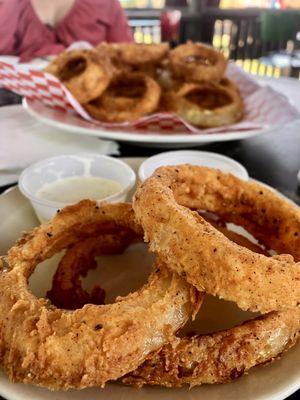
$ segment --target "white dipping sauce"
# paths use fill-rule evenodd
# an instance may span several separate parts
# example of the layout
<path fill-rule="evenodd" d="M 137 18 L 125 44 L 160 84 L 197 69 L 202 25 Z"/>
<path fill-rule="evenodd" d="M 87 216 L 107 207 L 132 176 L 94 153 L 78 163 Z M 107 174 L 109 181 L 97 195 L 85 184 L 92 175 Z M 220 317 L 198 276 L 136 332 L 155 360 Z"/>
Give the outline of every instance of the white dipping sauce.
<path fill-rule="evenodd" d="M 45 200 L 63 203 L 75 203 L 83 199 L 100 200 L 119 192 L 122 190 L 121 184 L 113 180 L 92 176 L 82 176 L 78 177 L 72 177 L 59 180 L 44 185 L 37 191 L 36 196 Z"/>

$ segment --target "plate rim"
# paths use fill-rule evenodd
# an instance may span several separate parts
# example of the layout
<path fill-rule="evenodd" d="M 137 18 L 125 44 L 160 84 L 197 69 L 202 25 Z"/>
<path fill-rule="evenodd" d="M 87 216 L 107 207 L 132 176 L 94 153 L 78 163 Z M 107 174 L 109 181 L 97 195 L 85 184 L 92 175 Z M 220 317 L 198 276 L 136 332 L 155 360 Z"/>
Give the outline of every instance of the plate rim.
<path fill-rule="evenodd" d="M 70 133 L 82 135 L 96 136 L 102 139 L 118 140 L 124 142 L 148 143 L 155 144 L 202 144 L 214 142 L 224 142 L 236 140 L 242 140 L 268 132 L 275 128 L 268 127 L 262 129 L 237 132 L 216 133 L 200 134 L 174 134 L 170 135 L 154 134 L 146 134 L 130 133 L 116 130 L 108 131 L 95 128 L 76 127 L 68 123 L 60 122 L 37 113 L 30 105 L 30 103 L 35 101 L 24 97 L 22 100 L 22 106 L 30 116 L 43 123 L 46 125 L 63 130 Z"/>

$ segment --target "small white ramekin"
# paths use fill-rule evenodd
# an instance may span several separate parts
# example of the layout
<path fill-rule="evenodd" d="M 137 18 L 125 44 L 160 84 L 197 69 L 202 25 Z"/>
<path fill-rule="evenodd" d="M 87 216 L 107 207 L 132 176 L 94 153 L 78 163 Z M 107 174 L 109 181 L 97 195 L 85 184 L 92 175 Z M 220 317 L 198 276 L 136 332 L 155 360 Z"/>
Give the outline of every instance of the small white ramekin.
<path fill-rule="evenodd" d="M 189 164 L 219 169 L 222 171 L 231 173 L 241 179 L 248 180 L 249 176 L 247 170 L 238 162 L 230 158 L 213 152 L 195 151 L 183 150 L 185 151 L 176 151 L 164 152 L 149 158 L 142 163 L 139 169 L 138 174 L 139 178 L 142 182 L 153 174 L 156 169 L 161 166 L 168 166 L 184 164 Z"/>
<path fill-rule="evenodd" d="M 58 210 L 69 204 L 62 202 L 54 202 L 37 197 L 36 194 L 43 185 L 51 183 L 64 178 L 86 176 L 95 176 L 114 180 L 121 184 L 122 190 L 114 194 L 99 201 L 120 202 L 125 201 L 128 194 L 135 184 L 136 180 L 135 172 L 123 161 L 107 156 L 95 154 L 75 154 L 73 155 L 64 155 L 43 160 L 30 166 L 23 171 L 19 179 L 19 188 L 23 195 L 29 199 L 40 221 L 45 222 L 52 218 Z"/>

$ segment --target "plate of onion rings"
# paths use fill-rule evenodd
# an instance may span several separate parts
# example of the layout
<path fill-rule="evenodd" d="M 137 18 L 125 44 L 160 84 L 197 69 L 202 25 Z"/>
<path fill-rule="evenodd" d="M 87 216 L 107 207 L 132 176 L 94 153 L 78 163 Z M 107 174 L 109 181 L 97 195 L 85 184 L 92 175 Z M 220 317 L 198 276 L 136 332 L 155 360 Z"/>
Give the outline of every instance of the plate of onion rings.
<path fill-rule="evenodd" d="M 299 370 L 300 348 L 296 341 L 299 334 L 299 276 L 298 251 L 299 208 L 259 183 L 240 179 L 213 169 L 185 165 L 177 167 L 162 167 L 138 189 L 131 204 L 99 204 L 86 200 L 63 210 L 50 222 L 39 226 L 30 204 L 16 188 L 0 197 L 1 236 L 0 251 L 1 256 L 0 287 L 1 366 L 4 370 L 0 376 L 0 394 L 9 400 L 100 399 L 178 399 L 205 400 L 242 398 L 248 400 L 282 400 L 300 388 Z M 137 169 L 139 165 L 134 158 L 127 162 Z M 200 255 L 202 263 L 194 265 L 193 260 Z M 118 382 L 99 386 L 118 377 Z M 271 248 L 281 255 L 269 256 Z M 22 231 L 29 231 L 15 244 Z M 185 240 L 193 229 L 192 241 Z M 146 230 L 148 243 L 142 241 Z M 156 222 L 149 226 L 148 218 Z M 161 206 L 153 208 L 157 200 Z M 59 306 L 61 300 L 69 303 Z"/>
<path fill-rule="evenodd" d="M 212 48 L 199 43 L 188 42 L 171 50 L 167 43 L 150 45 L 134 44 L 112 44 L 102 43 L 95 48 L 69 50 L 62 53 L 49 64 L 39 79 L 43 81 L 43 90 L 47 89 L 47 102 L 42 101 L 44 94 L 33 78 L 32 85 L 41 97 L 24 98 L 23 105 L 29 114 L 45 124 L 77 134 L 97 136 L 101 138 L 159 147 L 194 146 L 204 143 L 245 139 L 279 127 L 297 118 L 299 114 L 284 97 L 269 87 L 263 87 L 233 63 L 227 61 L 223 54 Z M 73 110 L 62 109 L 49 83 L 49 79 L 55 79 L 61 87 L 65 102 L 70 100 Z M 49 107 L 49 100 L 58 107 Z"/>
<path fill-rule="evenodd" d="M 105 140 L 116 140 L 122 142 L 138 145 L 145 145 L 150 147 L 169 148 L 193 147 L 199 145 L 214 142 L 221 142 L 246 139 L 252 137 L 268 132 L 270 128 L 239 132 L 234 132 L 214 133 L 198 135 L 191 135 L 186 133 L 168 134 L 162 134 L 152 133 L 143 134 L 125 131 L 119 129 L 109 130 L 94 126 L 76 115 L 67 113 L 54 109 L 45 106 L 40 102 L 23 98 L 23 106 L 28 113 L 34 118 L 40 122 L 51 127 L 75 134 L 84 135 L 95 136 Z"/>

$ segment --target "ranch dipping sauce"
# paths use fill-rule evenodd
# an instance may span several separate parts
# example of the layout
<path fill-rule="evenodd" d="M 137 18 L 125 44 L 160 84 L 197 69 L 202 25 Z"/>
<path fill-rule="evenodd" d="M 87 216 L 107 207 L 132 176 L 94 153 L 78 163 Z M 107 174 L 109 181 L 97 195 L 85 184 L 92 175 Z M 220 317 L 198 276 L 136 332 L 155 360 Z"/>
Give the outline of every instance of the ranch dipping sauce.
<path fill-rule="evenodd" d="M 120 192 L 123 188 L 121 184 L 113 180 L 94 176 L 80 176 L 78 177 L 72 177 L 60 179 L 51 183 L 43 185 L 36 193 L 36 197 L 50 201 L 62 203 L 75 203 L 84 199 L 101 200 Z"/>

